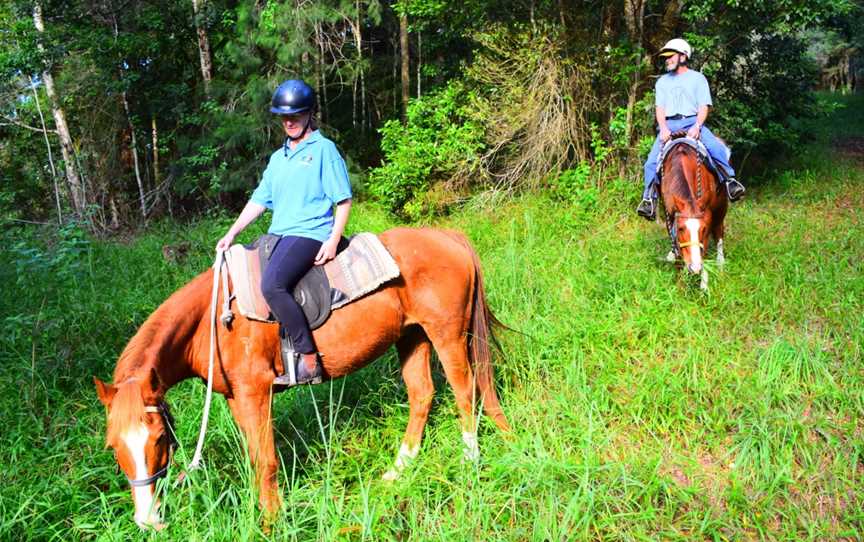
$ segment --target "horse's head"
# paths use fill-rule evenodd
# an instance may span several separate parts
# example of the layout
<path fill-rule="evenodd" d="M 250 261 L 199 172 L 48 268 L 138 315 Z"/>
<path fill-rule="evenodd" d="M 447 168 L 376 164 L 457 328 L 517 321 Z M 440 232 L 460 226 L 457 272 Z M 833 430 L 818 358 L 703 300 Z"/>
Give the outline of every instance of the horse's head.
<path fill-rule="evenodd" d="M 176 443 L 170 413 L 160 393 L 160 383 L 157 373 L 152 370 L 146 378 L 129 378 L 116 385 L 107 384 L 94 377 L 94 381 L 100 401 L 107 407 L 108 413 L 106 444 L 113 449 L 117 463 L 131 484 L 135 510 L 135 522 L 141 527 L 162 528 L 158 500 L 156 496 L 156 481 L 165 475 Z"/>
<path fill-rule="evenodd" d="M 675 214 L 675 234 L 680 255 L 689 271 L 695 274 L 702 273 L 704 249 L 707 244 L 708 236 L 708 229 L 704 215 Z"/>

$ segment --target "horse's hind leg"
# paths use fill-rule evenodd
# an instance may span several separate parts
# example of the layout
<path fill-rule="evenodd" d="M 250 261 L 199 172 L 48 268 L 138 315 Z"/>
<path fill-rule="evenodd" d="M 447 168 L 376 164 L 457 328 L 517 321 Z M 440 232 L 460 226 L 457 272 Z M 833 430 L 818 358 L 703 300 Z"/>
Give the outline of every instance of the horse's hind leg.
<path fill-rule="evenodd" d="M 429 334 L 432 342 L 439 357 L 447 379 L 453 390 L 461 422 L 464 459 L 475 462 L 479 457 L 479 448 L 477 440 L 474 406 L 477 387 L 469 361 L 465 334 L 457 330 L 449 330 L 446 333 Z"/>
<path fill-rule="evenodd" d="M 383 480 L 395 480 L 404 469 L 418 454 L 422 437 L 434 395 L 434 385 L 432 380 L 430 364 L 431 344 L 421 328 L 412 329 L 396 343 L 402 367 L 402 375 L 406 386 L 410 408 L 407 428 L 393 467 L 384 474 Z"/>

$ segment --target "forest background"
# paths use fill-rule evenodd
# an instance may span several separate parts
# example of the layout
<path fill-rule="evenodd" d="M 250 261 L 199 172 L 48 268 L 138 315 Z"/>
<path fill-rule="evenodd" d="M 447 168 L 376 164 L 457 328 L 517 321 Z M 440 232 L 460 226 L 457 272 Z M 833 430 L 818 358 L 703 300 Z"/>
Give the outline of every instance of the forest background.
<path fill-rule="evenodd" d="M 853 92 L 862 78 L 862 2 L 853 0 L 735 0 L 578 2 L 573 0 L 311 0 L 238 2 L 213 0 L 46 1 L 34 3 L 14 0 L 0 6 L 0 208 L 5 219 L 65 223 L 72 220 L 97 234 L 143 227 L 160 217 L 190 217 L 214 209 L 238 209 L 256 185 L 270 152 L 283 141 L 280 126 L 267 109 L 272 90 L 284 78 L 304 78 L 318 90 L 321 125 L 348 158 L 357 197 L 375 199 L 404 219 L 415 220 L 445 212 L 469 200 L 484 203 L 525 190 L 549 190 L 575 205 L 589 206 L 608 181 L 635 181 L 653 134 L 653 84 L 660 71 L 655 55 L 668 38 L 684 35 L 696 50 L 691 64 L 709 77 L 716 106 L 709 124 L 734 147 L 734 161 L 745 175 L 759 171 L 765 159 L 795 148 L 804 136 L 802 121 L 831 108 L 810 92 L 817 87 Z"/>

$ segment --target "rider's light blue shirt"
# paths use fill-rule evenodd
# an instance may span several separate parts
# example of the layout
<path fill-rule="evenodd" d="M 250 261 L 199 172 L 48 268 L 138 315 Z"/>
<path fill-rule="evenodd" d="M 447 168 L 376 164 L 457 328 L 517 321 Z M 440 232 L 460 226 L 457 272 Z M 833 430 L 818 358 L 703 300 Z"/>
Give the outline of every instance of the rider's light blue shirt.
<path fill-rule="evenodd" d="M 280 148 L 272 154 L 258 186 L 251 196 L 250 200 L 273 211 L 272 224 L 267 232 L 280 235 L 291 235 L 325 241 L 331 236 L 334 220 L 333 205 L 353 197 L 345 163 L 333 142 L 323 136 L 316 130 L 293 149 Z"/>
<path fill-rule="evenodd" d="M 707 80 L 701 72 L 690 69 L 683 74 L 667 73 L 658 79 L 655 86 L 656 106 L 663 107 L 666 116 L 673 116 L 679 114 L 685 116 L 696 115 L 700 106 L 706 105 L 711 106 L 712 102 L 710 90 Z"/>

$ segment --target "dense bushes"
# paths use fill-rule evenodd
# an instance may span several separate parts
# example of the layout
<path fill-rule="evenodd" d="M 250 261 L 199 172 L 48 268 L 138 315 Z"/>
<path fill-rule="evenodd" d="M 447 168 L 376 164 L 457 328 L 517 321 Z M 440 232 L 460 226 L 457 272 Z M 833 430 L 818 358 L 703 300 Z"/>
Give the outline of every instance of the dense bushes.
<path fill-rule="evenodd" d="M 436 201 L 429 191 L 437 181 L 457 182 L 469 177 L 478 170 L 480 156 L 483 146 L 481 126 L 470 118 L 468 111 L 469 97 L 462 82 L 454 81 L 443 89 L 411 102 L 408 110 L 406 126 L 395 120 L 387 121 L 381 130 L 382 137 L 381 148 L 388 159 L 383 166 L 372 171 L 369 178 L 369 191 L 393 210 L 414 219 L 430 211 L 441 210 L 455 195 Z"/>

